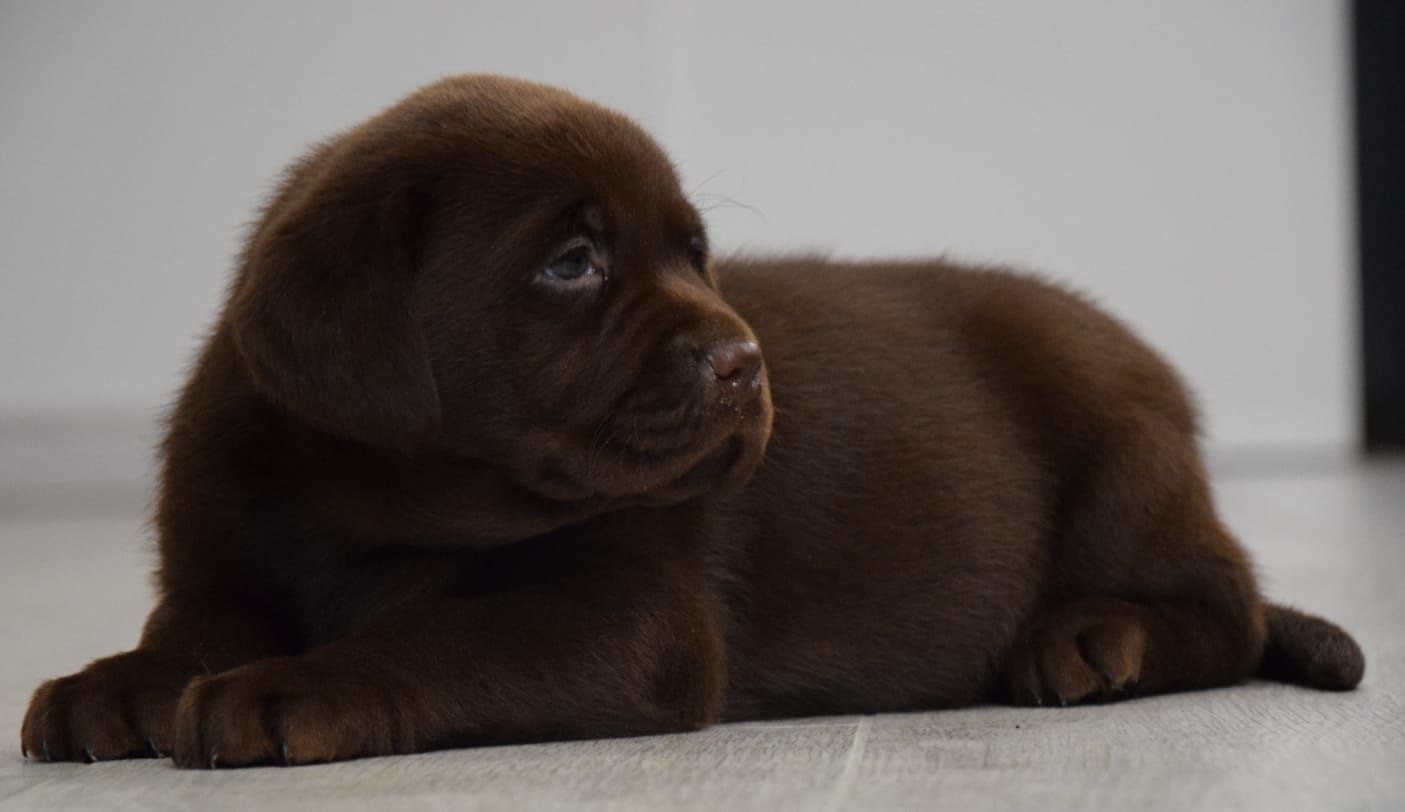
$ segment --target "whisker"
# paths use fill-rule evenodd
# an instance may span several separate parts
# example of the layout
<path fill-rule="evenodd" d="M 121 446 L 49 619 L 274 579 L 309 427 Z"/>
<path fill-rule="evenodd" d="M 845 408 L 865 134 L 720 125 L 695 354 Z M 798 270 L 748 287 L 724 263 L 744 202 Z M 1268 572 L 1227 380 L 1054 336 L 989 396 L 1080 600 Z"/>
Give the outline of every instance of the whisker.
<path fill-rule="evenodd" d="M 734 194 L 711 192 L 704 193 L 702 190 L 706 185 L 722 175 L 724 170 L 718 170 L 698 184 L 687 194 L 688 199 L 702 212 L 706 213 L 722 207 L 739 208 L 753 213 L 763 222 L 769 222 L 763 211 L 757 207 L 742 202 L 736 198 L 744 192 L 745 184 L 744 179 Z"/>
<path fill-rule="evenodd" d="M 617 412 L 617 408 L 611 410 L 600 422 L 592 436 L 588 450 L 586 470 L 586 479 L 594 478 L 595 466 L 599 453 L 608 442 L 607 428 Z"/>
<path fill-rule="evenodd" d="M 720 169 L 710 175 L 687 192 L 687 197 L 691 199 L 695 195 L 699 192 L 709 183 L 721 175 L 726 170 Z"/>

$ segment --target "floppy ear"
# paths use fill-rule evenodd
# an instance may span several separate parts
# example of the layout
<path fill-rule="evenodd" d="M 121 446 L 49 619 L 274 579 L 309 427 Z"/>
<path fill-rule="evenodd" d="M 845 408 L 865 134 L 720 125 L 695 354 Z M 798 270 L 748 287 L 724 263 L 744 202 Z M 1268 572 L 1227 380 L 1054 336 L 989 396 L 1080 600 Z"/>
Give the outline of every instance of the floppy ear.
<path fill-rule="evenodd" d="M 316 427 L 370 444 L 409 452 L 422 445 L 440 426 L 440 404 L 425 342 L 411 304 L 423 212 L 416 194 L 381 171 L 381 177 L 337 175 L 315 179 L 308 188 L 286 190 L 268 219 L 254 235 L 228 313 L 234 341 L 259 390 L 276 402 Z"/>

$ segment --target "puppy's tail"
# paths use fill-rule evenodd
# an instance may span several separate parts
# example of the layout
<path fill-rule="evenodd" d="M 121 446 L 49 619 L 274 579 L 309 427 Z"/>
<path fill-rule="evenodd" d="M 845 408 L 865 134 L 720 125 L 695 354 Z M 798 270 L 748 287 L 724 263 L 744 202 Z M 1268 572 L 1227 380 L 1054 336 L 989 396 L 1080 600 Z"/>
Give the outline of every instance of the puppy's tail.
<path fill-rule="evenodd" d="M 1327 620 L 1279 605 L 1269 604 L 1266 608 L 1267 640 L 1257 675 L 1266 679 L 1303 685 L 1321 690 L 1343 691 L 1355 688 L 1362 679 L 1365 666 L 1364 656 L 1359 646 L 1347 632 Z"/>

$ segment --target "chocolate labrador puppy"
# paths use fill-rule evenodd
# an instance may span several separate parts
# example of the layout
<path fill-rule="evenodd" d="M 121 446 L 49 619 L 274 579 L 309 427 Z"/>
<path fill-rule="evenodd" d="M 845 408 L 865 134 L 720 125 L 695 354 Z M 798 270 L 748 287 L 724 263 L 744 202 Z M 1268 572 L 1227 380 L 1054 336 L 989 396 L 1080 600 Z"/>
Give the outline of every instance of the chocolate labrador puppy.
<path fill-rule="evenodd" d="M 851 264 L 812 259 L 717 260 L 664 152 L 627 118 L 551 87 L 477 75 L 441 81 L 315 149 L 292 167 L 250 235 L 224 309 L 169 420 L 157 513 L 159 598 L 136 648 L 39 687 L 22 728 L 29 758 L 85 761 L 171 754 L 180 767 L 295 764 L 477 744 L 692 730 L 719 720 L 936 708 L 990 701 L 1058 705 L 1231 684 L 1257 673 L 1330 690 L 1356 686 L 1364 661 L 1352 638 L 1328 622 L 1262 601 L 1246 555 L 1216 516 L 1197 447 L 1195 417 L 1175 373 L 1121 324 L 1064 289 L 1022 275 L 934 262 Z"/>

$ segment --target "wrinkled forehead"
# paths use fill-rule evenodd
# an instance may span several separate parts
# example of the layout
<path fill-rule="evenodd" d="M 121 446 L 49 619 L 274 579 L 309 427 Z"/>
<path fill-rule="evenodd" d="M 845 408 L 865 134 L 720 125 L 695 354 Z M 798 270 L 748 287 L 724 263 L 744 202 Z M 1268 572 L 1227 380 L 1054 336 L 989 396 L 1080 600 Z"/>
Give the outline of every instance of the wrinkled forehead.
<path fill-rule="evenodd" d="M 484 195 L 483 202 L 505 210 L 547 212 L 576 208 L 593 210 L 605 230 L 650 229 L 691 234 L 702 232 L 701 217 L 687 199 L 670 159 L 650 136 L 626 117 L 569 96 L 521 105 L 490 105 L 467 111 L 471 116 L 460 120 L 463 131 L 458 157 Z"/>

